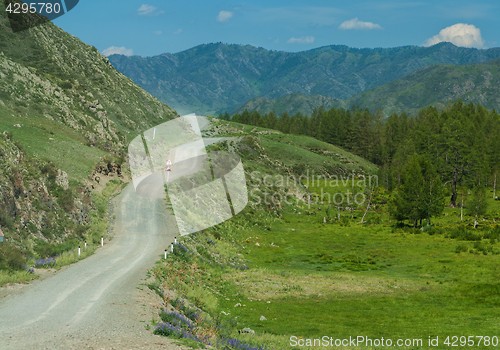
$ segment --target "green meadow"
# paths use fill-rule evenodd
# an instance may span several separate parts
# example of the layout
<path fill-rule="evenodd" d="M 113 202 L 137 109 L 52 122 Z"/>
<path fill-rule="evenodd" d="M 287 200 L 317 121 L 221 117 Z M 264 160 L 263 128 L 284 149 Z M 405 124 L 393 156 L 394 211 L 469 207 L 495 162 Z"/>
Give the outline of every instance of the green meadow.
<path fill-rule="evenodd" d="M 265 213 L 248 210 L 238 219 L 224 224 L 218 230 L 221 240 L 213 247 L 203 243 L 207 236 L 188 239 L 182 242 L 200 255 L 210 259 L 209 251 L 219 264 L 205 264 L 194 255 L 181 262 L 171 260 L 173 266 L 191 266 L 191 271 L 186 267 L 184 274 L 200 281 L 200 287 L 192 289 L 177 278 L 175 285 L 165 284 L 192 299 L 195 305 L 209 310 L 220 319 L 237 319 L 232 335 L 256 345 L 263 344 L 277 348 L 291 348 L 290 336 L 312 339 L 326 336 L 338 339 L 361 336 L 373 339 L 422 339 L 422 346 L 394 347 L 409 349 L 429 349 L 428 340 L 439 338 L 439 349 L 449 348 L 444 341 L 454 342 L 452 336 L 499 336 L 500 307 L 500 228 L 494 220 L 499 220 L 500 202 L 490 200 L 487 218 L 474 231 L 472 218 L 460 219 L 460 208 L 447 208 L 442 216 L 433 220 L 433 226 L 423 230 L 405 226 L 399 227 L 391 221 L 386 209 L 384 193 L 374 195 L 375 207 L 368 212 L 364 224 L 359 223 L 366 207 L 359 207 L 352 212 L 340 210 L 340 219 L 336 207 L 325 203 L 316 204 L 300 202 L 283 208 L 282 217 L 278 219 Z M 312 194 L 322 189 L 324 193 L 346 192 L 350 186 L 331 187 L 305 182 Z M 231 267 L 231 262 L 237 259 L 250 267 L 242 271 Z M 255 336 L 236 334 L 236 329 L 248 327 L 256 332 Z M 489 348 L 483 344 L 478 346 L 479 338 L 475 339 L 474 349 Z M 472 230 L 475 236 L 459 235 Z M 194 272 L 193 264 L 205 272 Z M 461 345 L 459 337 L 455 344 Z"/>

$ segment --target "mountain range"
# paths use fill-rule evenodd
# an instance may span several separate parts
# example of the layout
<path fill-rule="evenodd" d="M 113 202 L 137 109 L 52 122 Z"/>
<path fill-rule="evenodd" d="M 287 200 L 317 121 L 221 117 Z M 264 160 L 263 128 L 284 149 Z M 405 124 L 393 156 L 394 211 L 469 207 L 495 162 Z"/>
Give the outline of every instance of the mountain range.
<path fill-rule="evenodd" d="M 215 43 L 200 45 L 188 50 L 174 54 L 164 54 L 152 57 L 113 55 L 109 57 L 110 62 L 119 70 L 150 93 L 180 112 L 194 112 L 206 114 L 237 110 L 241 105 L 254 98 L 279 99 L 291 94 L 297 93 L 308 96 L 319 95 L 324 97 L 313 97 L 312 105 L 319 103 L 323 100 L 333 105 L 349 105 L 353 102 L 373 101 L 374 105 L 382 102 L 383 98 L 379 97 L 349 99 L 361 93 L 410 76 L 424 68 L 438 64 L 458 66 L 483 63 L 500 57 L 500 48 L 480 49 L 458 47 L 450 43 L 442 43 L 429 47 L 408 46 L 393 48 L 359 49 L 336 45 L 295 53 L 268 50 L 247 45 Z M 374 108 L 368 105 L 360 107 Z"/>
<path fill-rule="evenodd" d="M 232 113 L 240 113 L 245 110 L 266 113 L 274 110 L 277 114 L 281 114 L 286 111 L 290 116 L 298 112 L 309 116 L 314 108 L 324 107 L 328 109 L 332 107 L 349 109 L 353 106 L 360 106 L 374 112 L 380 109 L 385 116 L 395 113 L 407 112 L 411 115 L 417 113 L 421 109 L 431 105 L 439 109 L 444 108 L 448 104 L 461 99 L 466 103 L 478 103 L 489 109 L 500 110 L 500 59 L 472 65 L 458 66 L 447 64 L 439 64 L 420 69 L 404 77 L 356 95 L 346 100 L 342 100 L 318 95 L 307 95 L 295 93 L 276 99 L 257 97 L 245 103 Z"/>

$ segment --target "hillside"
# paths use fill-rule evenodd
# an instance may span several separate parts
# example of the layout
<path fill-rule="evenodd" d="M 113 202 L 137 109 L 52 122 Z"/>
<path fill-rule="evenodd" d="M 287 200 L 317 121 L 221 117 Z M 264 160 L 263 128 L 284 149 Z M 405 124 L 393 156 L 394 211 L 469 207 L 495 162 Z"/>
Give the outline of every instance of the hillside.
<path fill-rule="evenodd" d="M 246 172 L 249 203 L 241 213 L 224 223 L 181 238 L 170 253 L 149 270 L 153 280 L 148 287 L 162 297 L 164 307 L 158 313 L 158 322 L 151 322 L 154 333 L 174 339 L 183 338 L 203 344 L 216 344 L 221 348 L 260 349 L 289 349 L 301 339 L 318 339 L 329 332 L 341 341 L 360 331 L 367 339 L 391 339 L 393 349 L 422 349 L 427 339 L 439 337 L 443 342 L 458 329 L 463 332 L 476 328 L 484 335 L 496 331 L 500 315 L 497 309 L 488 306 L 498 299 L 498 264 L 500 260 L 500 201 L 494 201 L 488 190 L 488 210 L 478 228 L 473 228 L 474 217 L 466 214 L 461 220 L 460 208 L 447 207 L 432 219 L 432 226 L 414 228 L 397 222 L 389 213 L 391 193 L 380 187 L 373 189 L 360 173 L 369 174 L 376 168 L 362 170 L 360 162 L 349 154 L 336 170 L 350 162 L 357 179 L 337 181 L 331 172 L 321 164 L 336 162 L 331 155 L 342 151 L 309 137 L 285 134 L 253 126 L 221 121 L 213 125 L 206 136 L 242 136 L 241 140 L 209 146 L 213 150 L 233 151 L 240 155 Z M 412 346 L 396 346 L 396 339 L 424 339 Z M 394 127 L 410 140 L 418 140 L 411 131 Z M 361 348 L 372 350 L 380 349 L 366 341 Z M 450 315 L 461 318 L 459 323 L 446 322 Z M 349 199 L 349 192 L 364 199 L 358 202 Z M 214 322 L 220 322 L 219 332 L 211 332 Z M 433 310 L 429 314 L 419 310 Z"/>
<path fill-rule="evenodd" d="M 487 62 L 461 66 L 446 64 L 439 64 L 420 69 L 404 77 L 367 91 L 358 94 L 344 101 L 317 95 L 291 94 L 274 100 L 261 97 L 254 98 L 237 108 L 232 114 L 241 113 L 246 109 L 251 112 L 256 111 L 262 114 L 268 113 L 273 110 L 280 115 L 286 111 L 290 116 L 298 112 L 305 115 L 311 115 L 313 109 L 322 106 L 327 109 L 332 108 L 349 108 L 353 106 L 368 108 L 372 113 L 381 108 L 385 116 L 405 111 L 410 114 L 415 114 L 418 110 L 431 105 L 441 110 L 448 104 L 461 99 L 466 103 L 478 103 L 489 109 L 500 109 L 499 89 L 500 75 L 500 60 L 496 59 Z"/>
<path fill-rule="evenodd" d="M 357 95 L 345 101 L 347 106 L 355 105 L 369 108 L 372 112 L 382 108 L 385 115 L 405 111 L 414 114 L 417 110 L 431 105 L 441 109 L 449 103 L 462 99 L 466 103 L 478 103 L 489 109 L 500 110 L 500 60 L 496 59 L 488 62 L 465 66 L 437 65 L 421 69 L 405 77 Z"/>
<path fill-rule="evenodd" d="M 0 246 L 0 269 L 21 269 L 26 257 L 47 257 L 73 249 L 86 240 L 90 245 L 98 243 L 108 228 L 107 201 L 112 193 L 127 179 L 126 169 L 122 169 L 129 138 L 135 136 L 137 132 L 177 116 L 176 112 L 143 90 L 119 72 L 93 47 L 66 33 L 50 22 L 18 33 L 11 32 L 3 1 L 0 6 L 0 226 L 6 240 Z M 0 285 L 15 278 L 0 271 Z"/>
<path fill-rule="evenodd" d="M 345 107 L 344 101 L 334 98 L 317 95 L 306 95 L 298 93 L 294 93 L 277 99 L 270 99 L 263 97 L 258 97 L 251 100 L 234 110 L 231 114 L 242 113 L 245 109 L 249 111 L 256 111 L 262 114 L 268 113 L 274 110 L 278 114 L 280 115 L 286 111 L 290 116 L 299 113 L 306 115 L 310 115 L 314 108 L 318 108 L 322 106 L 326 109 Z"/>
<path fill-rule="evenodd" d="M 1 105 L 12 111 L 12 115 L 33 118 L 48 118 L 61 122 L 82 133 L 90 144 L 117 151 L 126 144 L 125 134 L 130 131 L 138 131 L 156 124 L 162 120 L 170 119 L 176 116 L 176 112 L 147 93 L 113 68 L 106 57 L 102 56 L 94 47 L 85 44 L 75 37 L 63 31 L 50 22 L 28 30 L 17 33 L 12 33 L 3 2 L 0 6 L 0 99 Z"/>
<path fill-rule="evenodd" d="M 441 43 L 431 47 L 419 47 L 411 46 L 383 49 L 356 49 L 345 46 L 329 46 L 307 51 L 295 53 L 272 51 L 247 45 L 246 46 L 217 43 L 202 45 L 174 54 L 167 54 L 151 57 L 113 55 L 109 57 L 110 61 L 116 68 L 152 94 L 181 112 L 215 113 L 234 110 L 244 103 L 255 97 L 263 97 L 274 99 L 294 93 L 301 93 L 307 95 L 320 95 L 344 100 L 364 91 L 371 89 L 407 75 L 419 69 L 433 64 L 444 63 L 459 65 L 483 62 L 500 57 L 500 48 L 481 50 L 457 47 L 449 43 Z"/>

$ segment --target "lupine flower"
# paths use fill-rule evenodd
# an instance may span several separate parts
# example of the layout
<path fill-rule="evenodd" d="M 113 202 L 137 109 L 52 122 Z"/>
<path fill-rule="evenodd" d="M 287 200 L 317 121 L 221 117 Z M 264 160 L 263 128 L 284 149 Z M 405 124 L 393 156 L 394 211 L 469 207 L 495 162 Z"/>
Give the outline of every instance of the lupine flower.
<path fill-rule="evenodd" d="M 52 257 L 44 259 L 36 259 L 35 262 L 35 267 L 51 267 L 55 265 L 56 263 L 56 259 Z"/>
<path fill-rule="evenodd" d="M 36 273 L 35 272 L 33 268 L 29 268 L 28 266 L 24 265 L 23 264 L 24 269 L 28 272 L 32 274 Z"/>
<path fill-rule="evenodd" d="M 268 350 L 270 349 L 263 344 L 260 348 L 259 346 L 255 347 L 249 344 L 240 341 L 240 340 L 233 338 L 228 338 L 222 337 L 218 344 L 222 346 L 226 345 L 231 347 L 232 348 L 240 350 Z"/>
<path fill-rule="evenodd" d="M 188 252 L 188 249 L 181 244 L 182 243 L 176 242 L 178 243 L 174 243 L 174 249 L 176 245 L 178 247 L 181 249 L 185 251 L 183 252 Z"/>

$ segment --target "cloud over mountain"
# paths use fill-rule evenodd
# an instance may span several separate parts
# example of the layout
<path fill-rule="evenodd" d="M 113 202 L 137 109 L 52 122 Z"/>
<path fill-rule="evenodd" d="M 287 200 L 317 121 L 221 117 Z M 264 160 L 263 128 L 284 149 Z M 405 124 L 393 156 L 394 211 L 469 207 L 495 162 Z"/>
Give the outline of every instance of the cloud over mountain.
<path fill-rule="evenodd" d="M 473 25 L 462 23 L 458 23 L 448 27 L 441 30 L 440 33 L 428 39 L 424 44 L 424 46 L 431 46 L 441 42 L 450 42 L 457 46 L 479 48 L 483 48 L 485 42 L 481 35 L 481 30 Z"/>
<path fill-rule="evenodd" d="M 105 56 L 109 56 L 115 54 L 121 54 L 127 56 L 131 56 L 133 55 L 133 51 L 132 49 L 128 49 L 124 47 L 119 47 L 111 46 L 102 51 L 102 54 Z"/>

